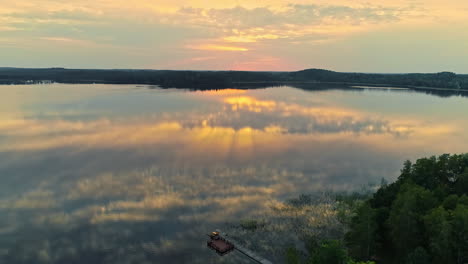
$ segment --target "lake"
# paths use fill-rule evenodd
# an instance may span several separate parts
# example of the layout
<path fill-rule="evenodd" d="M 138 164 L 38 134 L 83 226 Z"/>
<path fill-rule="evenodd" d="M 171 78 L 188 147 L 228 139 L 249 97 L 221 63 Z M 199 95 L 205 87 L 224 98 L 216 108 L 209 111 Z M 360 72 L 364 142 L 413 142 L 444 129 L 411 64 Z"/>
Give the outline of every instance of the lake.
<path fill-rule="evenodd" d="M 304 193 L 359 190 L 382 180 L 392 181 L 396 179 L 405 160 L 446 153 L 468 152 L 468 97 L 440 97 L 403 89 L 344 89 L 338 86 L 331 89 L 304 90 L 286 86 L 262 89 L 194 91 L 134 85 L 91 85 L 45 84 L 43 85 L 0 85 L 0 263 L 250 263 L 236 252 L 222 258 L 206 247 L 206 233 L 243 219 L 269 214 L 271 206 Z"/>

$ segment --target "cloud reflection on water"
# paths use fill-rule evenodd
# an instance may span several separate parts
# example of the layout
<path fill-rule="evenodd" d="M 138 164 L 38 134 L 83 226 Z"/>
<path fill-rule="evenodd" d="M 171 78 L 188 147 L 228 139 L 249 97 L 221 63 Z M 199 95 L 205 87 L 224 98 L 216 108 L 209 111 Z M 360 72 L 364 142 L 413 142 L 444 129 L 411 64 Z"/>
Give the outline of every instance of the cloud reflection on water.
<path fill-rule="evenodd" d="M 347 190 L 384 177 L 395 177 L 403 158 L 424 153 L 439 153 L 448 149 L 455 151 L 464 148 L 466 125 L 452 122 L 448 119 L 433 121 L 431 117 L 400 114 L 384 115 L 328 99 L 321 93 L 302 94 L 295 90 L 286 90 L 297 99 L 282 96 L 281 90 L 273 89 L 262 91 L 233 90 L 187 93 L 155 90 L 160 101 L 171 100 L 176 104 L 192 103 L 197 107 L 175 110 L 166 105 L 157 105 L 162 109 L 125 116 L 99 114 L 93 118 L 81 119 L 61 118 L 58 109 L 50 109 L 53 118 L 43 118 L 48 112 L 7 115 L 0 120 L 0 173 L 3 183 L 0 187 L 0 234 L 7 235 L 23 234 L 28 230 L 50 229 L 48 233 L 61 236 L 71 244 L 66 252 L 55 253 L 45 243 L 41 249 L 48 254 L 49 260 L 43 263 L 53 263 L 54 254 L 77 258 L 71 252 L 79 247 L 100 252 L 106 248 L 123 247 L 123 252 L 133 252 L 144 260 L 143 250 L 150 250 L 158 261 L 179 257 L 181 262 L 187 261 L 187 256 L 178 256 L 177 247 L 188 249 L 202 259 L 211 264 L 217 262 L 205 248 L 196 246 L 204 232 L 220 226 L 226 221 L 271 213 L 271 207 L 299 193 L 331 189 Z M 126 96 L 100 91 L 104 97 L 78 98 L 84 102 L 97 101 L 89 110 L 81 109 L 83 116 L 90 113 L 106 98 L 114 96 Z M 137 110 L 154 107 L 147 93 L 141 94 L 143 107 Z M 13 248 L 7 241 L 0 239 L 0 261 L 4 250 Z M 120 236 L 121 243 L 104 241 L 114 236 Z M 67 113 L 81 113 L 75 109 L 65 109 Z M 85 235 L 73 238 L 80 229 Z M 154 237 L 143 239 L 145 231 Z M 179 241 L 184 235 L 190 237 L 184 242 Z M 111 263 L 110 259 L 99 259 L 103 263 Z M 65 242 L 59 242 L 61 249 L 65 248 Z M 43 241 L 50 239 L 42 235 Z"/>

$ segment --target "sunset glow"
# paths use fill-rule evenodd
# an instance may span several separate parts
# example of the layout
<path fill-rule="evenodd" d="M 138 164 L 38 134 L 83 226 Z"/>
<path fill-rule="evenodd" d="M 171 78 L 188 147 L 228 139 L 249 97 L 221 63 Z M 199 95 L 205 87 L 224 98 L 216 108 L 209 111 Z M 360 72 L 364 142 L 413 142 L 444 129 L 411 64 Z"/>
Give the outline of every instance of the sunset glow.
<path fill-rule="evenodd" d="M 3 56 L 0 66 L 30 67 L 109 68 L 191 69 L 196 70 L 296 70 L 307 68 L 323 68 L 342 71 L 385 72 L 423 72 L 452 71 L 462 73 L 468 72 L 468 50 L 465 45 L 468 41 L 468 2 L 461 0 L 430 0 L 421 2 L 380 0 L 371 2 L 360 0 L 353 1 L 337 0 L 328 1 L 284 0 L 261 1 L 233 0 L 216 1 L 182 0 L 93 1 L 25 0 L 12 1 L 0 0 L 0 47 Z"/>
<path fill-rule="evenodd" d="M 188 48 L 196 50 L 219 51 L 248 51 L 248 49 L 247 48 L 232 46 L 211 45 L 201 45 L 199 46 L 189 46 Z"/>

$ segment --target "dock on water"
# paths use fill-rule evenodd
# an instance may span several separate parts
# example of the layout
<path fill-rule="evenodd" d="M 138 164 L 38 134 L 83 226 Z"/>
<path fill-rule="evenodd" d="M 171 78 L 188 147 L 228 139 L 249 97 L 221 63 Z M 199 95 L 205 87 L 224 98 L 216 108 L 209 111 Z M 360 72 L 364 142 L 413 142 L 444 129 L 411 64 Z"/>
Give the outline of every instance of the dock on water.
<path fill-rule="evenodd" d="M 218 254 L 223 255 L 228 253 L 232 250 L 236 250 L 249 258 L 254 261 L 261 264 L 272 264 L 272 262 L 262 257 L 256 253 L 240 245 L 240 243 L 230 238 L 226 238 L 227 234 L 223 234 L 219 231 L 215 231 L 208 235 L 211 240 L 207 242 L 208 247 L 218 252 Z M 219 250 L 225 248 L 228 250 Z M 231 249 L 230 247 L 234 247 Z"/>

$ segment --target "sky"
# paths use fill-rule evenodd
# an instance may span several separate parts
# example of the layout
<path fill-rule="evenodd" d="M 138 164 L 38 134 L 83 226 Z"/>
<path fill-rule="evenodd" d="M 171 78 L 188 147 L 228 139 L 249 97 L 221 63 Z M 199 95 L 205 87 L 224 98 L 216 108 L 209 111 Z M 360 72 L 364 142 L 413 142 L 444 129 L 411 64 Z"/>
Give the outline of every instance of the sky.
<path fill-rule="evenodd" d="M 0 67 L 44 67 L 154 69 L 289 71 L 309 68 L 320 68 L 349 72 L 380 72 L 387 73 L 452 71 L 459 73 L 468 73 L 468 1 L 463 0 L 237 0 L 35 0 L 0 0 Z"/>

